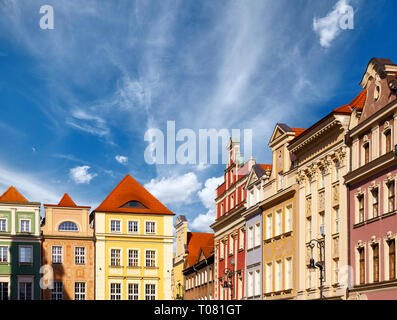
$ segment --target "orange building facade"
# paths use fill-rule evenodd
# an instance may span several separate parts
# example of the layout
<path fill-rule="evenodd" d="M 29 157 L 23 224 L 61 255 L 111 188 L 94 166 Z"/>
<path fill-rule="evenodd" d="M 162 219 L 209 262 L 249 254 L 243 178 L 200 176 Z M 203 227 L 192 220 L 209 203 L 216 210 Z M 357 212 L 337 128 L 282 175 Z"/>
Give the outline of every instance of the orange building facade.
<path fill-rule="evenodd" d="M 66 193 L 57 205 L 45 204 L 45 219 L 41 226 L 42 234 L 42 265 L 47 265 L 52 267 L 53 273 L 53 286 L 46 289 L 42 290 L 42 300 L 95 300 L 95 284 L 94 279 L 95 265 L 95 256 L 94 231 L 89 222 L 89 217 L 90 207 L 82 206 L 77 206 Z"/>

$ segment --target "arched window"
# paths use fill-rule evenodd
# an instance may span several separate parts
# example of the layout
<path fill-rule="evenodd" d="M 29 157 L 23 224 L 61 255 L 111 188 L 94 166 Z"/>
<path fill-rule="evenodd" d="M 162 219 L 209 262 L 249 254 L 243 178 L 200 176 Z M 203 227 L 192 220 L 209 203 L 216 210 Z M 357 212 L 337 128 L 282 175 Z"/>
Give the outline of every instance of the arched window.
<path fill-rule="evenodd" d="M 60 231 L 78 231 L 78 228 L 76 224 L 72 222 L 68 221 L 61 223 L 58 229 Z"/>

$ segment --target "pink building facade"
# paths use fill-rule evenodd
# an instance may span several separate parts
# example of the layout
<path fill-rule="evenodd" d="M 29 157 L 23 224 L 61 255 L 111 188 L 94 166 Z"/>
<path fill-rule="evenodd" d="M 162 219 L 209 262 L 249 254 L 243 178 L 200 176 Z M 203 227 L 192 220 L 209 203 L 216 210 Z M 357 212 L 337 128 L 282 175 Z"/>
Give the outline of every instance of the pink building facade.
<path fill-rule="evenodd" d="M 389 60 L 374 58 L 370 62 L 360 84 L 366 93 L 365 103 L 362 109 L 357 109 L 353 111 L 347 140 L 351 149 L 351 171 L 344 177 L 349 191 L 349 264 L 353 271 L 350 276 L 350 286 L 348 292 L 348 299 L 364 300 L 397 299 L 396 249 L 397 235 L 397 208 L 396 195 L 397 173 L 397 102 L 396 98 L 397 90 L 397 66 Z"/>

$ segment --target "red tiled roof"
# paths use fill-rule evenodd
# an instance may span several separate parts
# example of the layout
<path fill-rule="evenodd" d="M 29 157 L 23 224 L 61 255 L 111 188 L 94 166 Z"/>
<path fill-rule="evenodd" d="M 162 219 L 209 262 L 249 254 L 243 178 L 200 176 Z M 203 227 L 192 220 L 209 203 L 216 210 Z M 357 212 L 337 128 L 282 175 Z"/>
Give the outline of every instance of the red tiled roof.
<path fill-rule="evenodd" d="M 364 90 L 362 90 L 358 96 L 353 99 L 353 101 L 348 104 L 342 106 L 333 110 L 333 111 L 337 112 L 341 112 L 350 113 L 355 109 L 361 110 L 363 107 L 365 103 L 367 91 L 365 88 Z"/>
<path fill-rule="evenodd" d="M 291 128 L 295 133 L 295 137 L 297 137 L 305 131 L 306 131 L 306 129 L 300 128 Z"/>
<path fill-rule="evenodd" d="M 174 214 L 134 179 L 129 174 L 128 173 L 100 205 L 94 211 L 129 213 L 169 214 L 174 216 Z M 144 205 L 147 208 L 121 207 L 130 201 L 137 201 Z"/>
<path fill-rule="evenodd" d="M 208 258 L 214 250 L 214 233 L 209 233 L 187 232 L 187 246 L 188 252 L 187 259 L 188 267 L 189 267 L 197 263 L 198 256 L 200 253 L 200 249 L 202 250 L 205 257 Z"/>
<path fill-rule="evenodd" d="M 258 164 L 266 171 L 270 170 L 271 172 L 272 168 L 272 165 L 264 164 Z"/>
<path fill-rule="evenodd" d="M 27 203 L 29 202 L 25 197 L 21 195 L 17 189 L 12 186 L 0 197 L 0 202 L 6 202 L 23 203 Z"/>
<path fill-rule="evenodd" d="M 64 194 L 64 195 L 57 205 L 49 204 L 44 204 L 44 206 L 57 207 L 65 207 L 82 208 L 92 208 L 88 206 L 77 206 L 75 203 L 67 193 Z"/>

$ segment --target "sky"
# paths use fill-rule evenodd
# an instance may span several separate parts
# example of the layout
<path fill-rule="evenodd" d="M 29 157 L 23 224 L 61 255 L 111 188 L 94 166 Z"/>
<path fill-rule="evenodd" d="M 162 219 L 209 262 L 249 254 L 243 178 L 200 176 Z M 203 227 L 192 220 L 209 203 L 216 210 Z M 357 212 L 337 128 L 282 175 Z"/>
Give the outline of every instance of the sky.
<path fill-rule="evenodd" d="M 57 204 L 66 191 L 78 205 L 98 206 L 125 175 L 130 174 L 177 215 L 186 215 L 191 231 L 210 232 L 215 213 L 215 189 L 223 180 L 225 164 L 200 163 L 198 159 L 192 163 L 148 163 L 144 156 L 149 144 L 144 135 L 152 129 L 161 129 L 167 141 L 167 121 L 173 121 L 176 131 L 188 128 L 198 142 L 199 129 L 252 130 L 252 154 L 243 154 L 246 160 L 253 156 L 257 163 L 272 163 L 268 142 L 276 123 L 286 123 L 291 127 L 308 128 L 336 107 L 349 103 L 361 90 L 359 83 L 369 61 L 373 57 L 389 58 L 397 63 L 395 24 L 396 1 L 336 0 L 240 0 L 105 0 L 66 1 L 38 0 L 0 0 L 0 194 L 13 184 L 29 201 Z M 39 9 L 47 4 L 53 8 L 54 29 L 42 29 L 39 22 L 48 12 Z M 353 9 L 349 27 L 342 28 L 347 6 Z M 220 144 L 217 150 L 220 155 L 225 146 Z"/>

